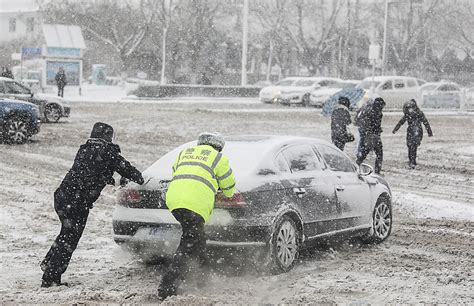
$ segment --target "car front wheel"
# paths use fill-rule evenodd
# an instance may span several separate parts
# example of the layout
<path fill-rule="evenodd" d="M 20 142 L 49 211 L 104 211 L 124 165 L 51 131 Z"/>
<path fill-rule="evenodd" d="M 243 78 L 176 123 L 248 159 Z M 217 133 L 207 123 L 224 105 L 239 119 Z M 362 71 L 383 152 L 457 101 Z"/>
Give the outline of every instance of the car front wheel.
<path fill-rule="evenodd" d="M 368 243 L 380 243 L 388 238 L 390 235 L 392 227 L 392 209 L 390 203 L 387 199 L 380 199 L 375 206 L 372 216 L 372 227 L 368 235 L 362 239 L 363 242 Z"/>
<path fill-rule="evenodd" d="M 271 245 L 271 268 L 272 272 L 277 273 L 286 272 L 291 270 L 296 262 L 298 256 L 299 242 L 300 242 L 299 233 L 295 222 L 289 216 L 283 216 L 276 225 L 275 229 L 272 236 Z"/>
<path fill-rule="evenodd" d="M 59 106 L 55 105 L 48 105 L 45 109 L 44 115 L 47 122 L 58 122 L 61 117 L 61 110 Z"/>
<path fill-rule="evenodd" d="M 27 122 L 19 116 L 14 116 L 6 121 L 4 129 L 4 138 L 7 143 L 11 143 L 22 144 L 27 141 L 28 135 L 28 131 Z"/>

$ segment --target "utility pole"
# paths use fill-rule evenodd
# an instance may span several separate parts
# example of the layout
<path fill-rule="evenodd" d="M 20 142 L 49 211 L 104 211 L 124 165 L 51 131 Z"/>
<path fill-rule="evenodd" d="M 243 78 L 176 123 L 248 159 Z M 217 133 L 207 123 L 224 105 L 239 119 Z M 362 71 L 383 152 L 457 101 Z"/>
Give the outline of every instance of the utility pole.
<path fill-rule="evenodd" d="M 244 0 L 243 11 L 243 23 L 242 28 L 243 32 L 242 39 L 242 53 L 241 74 L 241 86 L 243 86 L 247 85 L 247 63 L 248 41 L 248 24 L 249 4 L 249 0 Z"/>
<path fill-rule="evenodd" d="M 389 0 L 385 0 L 385 7 L 384 26 L 383 38 L 382 57 L 381 74 L 384 75 L 385 75 L 386 55 L 387 35 L 388 18 L 389 4 Z"/>

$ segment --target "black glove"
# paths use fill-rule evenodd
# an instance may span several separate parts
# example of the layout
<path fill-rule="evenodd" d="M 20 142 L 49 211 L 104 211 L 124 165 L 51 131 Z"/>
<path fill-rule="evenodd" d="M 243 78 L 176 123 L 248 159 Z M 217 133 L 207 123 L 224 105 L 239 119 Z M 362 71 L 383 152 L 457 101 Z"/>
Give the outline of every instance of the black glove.
<path fill-rule="evenodd" d="M 124 186 L 128 184 L 129 180 L 126 178 L 122 176 L 120 179 L 120 186 Z"/>
<path fill-rule="evenodd" d="M 113 177 L 110 177 L 108 178 L 106 183 L 109 185 L 115 186 L 113 185 L 115 185 L 115 181 Z"/>

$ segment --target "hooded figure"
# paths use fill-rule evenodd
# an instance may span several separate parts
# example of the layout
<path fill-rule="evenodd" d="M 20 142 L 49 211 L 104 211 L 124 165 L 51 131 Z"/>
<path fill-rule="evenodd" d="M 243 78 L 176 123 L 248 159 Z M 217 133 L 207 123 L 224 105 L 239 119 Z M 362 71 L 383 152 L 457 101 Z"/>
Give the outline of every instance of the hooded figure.
<path fill-rule="evenodd" d="M 433 134 L 430 125 L 423 112 L 419 109 L 415 100 L 411 98 L 411 100 L 404 103 L 403 108 L 403 116 L 392 131 L 395 134 L 404 123 L 408 122 L 407 132 L 406 139 L 408 149 L 409 165 L 410 169 L 414 169 L 416 165 L 417 149 L 420 146 L 423 136 L 422 122 L 424 124 L 429 137 L 433 136 Z"/>
<path fill-rule="evenodd" d="M 357 164 L 360 165 L 371 151 L 374 151 L 376 155 L 375 168 L 375 173 L 380 174 L 383 158 L 383 147 L 381 139 L 382 128 L 381 126 L 383 115 L 382 111 L 386 103 L 380 96 L 370 103 L 370 101 L 360 109 L 356 117 L 356 124 L 358 125 L 359 129 L 360 138 L 357 157 Z"/>
<path fill-rule="evenodd" d="M 65 71 L 63 67 L 60 67 L 55 77 L 55 79 L 58 89 L 58 96 L 63 97 L 64 93 L 64 87 L 66 86 L 67 82 Z"/>
<path fill-rule="evenodd" d="M 72 255 L 81 237 L 87 221 L 89 210 L 93 208 L 93 203 L 97 200 L 106 184 L 114 184 L 113 174 L 117 171 L 120 175 L 142 185 L 144 181 L 141 173 L 120 155 L 120 147 L 113 143 L 114 131 L 110 125 L 98 121 L 94 126 L 89 139 L 85 144 L 81 145 L 76 155 L 73 165 L 54 194 L 54 206 L 62 225 L 60 232 L 41 264 L 41 268 L 44 272 L 43 277 L 42 287 L 49 287 L 53 285 L 61 285 L 61 275 L 66 271 Z"/>
<path fill-rule="evenodd" d="M 338 101 L 338 106 L 334 110 L 331 117 L 331 137 L 332 141 L 336 147 L 343 151 L 346 143 L 349 142 L 354 141 L 354 136 L 347 130 L 347 126 L 352 123 L 349 111 L 350 102 L 348 98 L 344 97 L 340 97 Z"/>

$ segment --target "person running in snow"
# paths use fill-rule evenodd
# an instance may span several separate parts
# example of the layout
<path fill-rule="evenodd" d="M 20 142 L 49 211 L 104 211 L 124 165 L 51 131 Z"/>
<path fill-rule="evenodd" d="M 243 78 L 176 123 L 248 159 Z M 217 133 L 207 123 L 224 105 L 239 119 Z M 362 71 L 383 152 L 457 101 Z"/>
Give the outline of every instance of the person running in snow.
<path fill-rule="evenodd" d="M 338 104 L 339 104 L 334 110 L 331 116 L 331 139 L 334 145 L 342 151 L 343 151 L 346 143 L 354 141 L 354 136 L 347 130 L 347 126 L 352 123 L 349 111 L 350 102 L 347 97 L 339 97 Z"/>
<path fill-rule="evenodd" d="M 356 118 L 356 123 L 359 127 L 360 139 L 356 162 L 359 166 L 363 162 L 369 153 L 373 150 L 376 154 L 375 169 L 375 174 L 380 174 L 383 158 L 383 148 L 381 138 L 382 129 L 381 124 L 383 115 L 382 111 L 385 106 L 385 101 L 380 97 L 378 97 L 364 105 L 359 112 Z"/>
<path fill-rule="evenodd" d="M 44 272 L 41 287 L 48 287 L 68 284 L 61 282 L 61 276 L 66 270 L 73 254 L 81 237 L 87 221 L 89 210 L 93 208 L 93 203 L 97 200 L 106 184 L 114 184 L 113 173 L 117 172 L 123 177 L 131 180 L 139 184 L 143 184 L 144 180 L 141 173 L 120 155 L 120 149 L 118 145 L 113 143 L 114 131 L 110 125 L 98 121 L 93 127 L 89 140 L 79 148 L 72 167 L 68 172 L 59 187 L 54 194 L 54 206 L 61 222 L 61 230 L 41 264 L 41 268 Z"/>
<path fill-rule="evenodd" d="M 411 98 L 411 100 L 404 103 L 403 108 L 403 112 L 404 114 L 391 133 L 395 134 L 404 123 L 408 122 L 407 132 L 406 139 L 408 149 L 409 167 L 414 170 L 417 164 L 416 160 L 417 154 L 417 150 L 421 143 L 423 136 L 423 131 L 421 123 L 424 124 L 429 137 L 433 136 L 433 134 L 430 125 L 423 112 L 419 108 L 415 100 Z"/>

